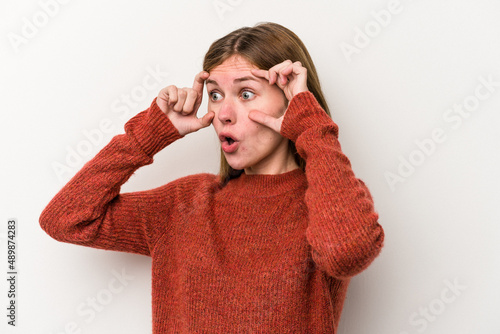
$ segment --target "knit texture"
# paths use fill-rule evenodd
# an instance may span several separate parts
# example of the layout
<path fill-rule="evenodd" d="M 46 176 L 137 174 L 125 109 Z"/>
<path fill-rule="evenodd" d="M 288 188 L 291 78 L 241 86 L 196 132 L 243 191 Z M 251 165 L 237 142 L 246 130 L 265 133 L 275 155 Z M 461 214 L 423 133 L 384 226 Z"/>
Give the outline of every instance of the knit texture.
<path fill-rule="evenodd" d="M 298 152 L 306 161 L 306 171 L 297 169 L 278 175 L 241 175 L 222 186 L 215 174 L 200 174 L 184 177 L 152 190 L 120 194 L 120 187 L 139 167 L 152 163 L 154 154 L 181 137 L 168 118 L 153 101 L 150 107 L 130 120 L 125 127 L 125 134 L 117 136 L 76 174 L 51 201 L 40 217 L 41 227 L 56 240 L 103 249 L 137 253 L 152 257 L 152 299 L 153 333 L 336 333 L 350 278 L 365 269 L 381 251 L 384 237 L 371 196 L 364 183 L 355 177 L 347 157 L 342 153 L 338 138 L 338 127 L 321 108 L 311 93 L 305 92 L 293 97 L 284 117 L 281 134 L 295 142 Z"/>

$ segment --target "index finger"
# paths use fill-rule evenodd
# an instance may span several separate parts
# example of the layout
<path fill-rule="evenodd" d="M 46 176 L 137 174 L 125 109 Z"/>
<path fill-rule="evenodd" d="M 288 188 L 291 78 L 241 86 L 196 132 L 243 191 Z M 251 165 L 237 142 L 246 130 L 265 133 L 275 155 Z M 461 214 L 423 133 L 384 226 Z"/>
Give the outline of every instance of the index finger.
<path fill-rule="evenodd" d="M 205 80 L 208 78 L 209 74 L 209 73 L 205 71 L 201 71 L 196 75 L 194 81 L 193 86 L 192 88 L 201 95 L 202 93 L 203 95 L 203 89 Z"/>
<path fill-rule="evenodd" d="M 274 85 L 277 81 L 278 77 L 277 73 L 274 71 L 273 72 L 274 67 L 268 70 L 258 69 L 252 69 L 252 74 L 253 74 L 258 77 L 260 77 L 268 81 L 270 85 Z"/>
<path fill-rule="evenodd" d="M 253 75 L 257 76 L 258 77 L 265 78 L 263 79 L 269 80 L 269 72 L 268 70 L 258 69 L 252 69 L 251 71 Z"/>
<path fill-rule="evenodd" d="M 250 119 L 255 122 L 259 123 L 273 130 L 278 133 L 280 133 L 282 121 L 283 121 L 284 115 L 283 115 L 278 118 L 275 117 L 267 114 L 266 113 L 256 109 L 252 109 L 248 114 L 249 119 Z"/>

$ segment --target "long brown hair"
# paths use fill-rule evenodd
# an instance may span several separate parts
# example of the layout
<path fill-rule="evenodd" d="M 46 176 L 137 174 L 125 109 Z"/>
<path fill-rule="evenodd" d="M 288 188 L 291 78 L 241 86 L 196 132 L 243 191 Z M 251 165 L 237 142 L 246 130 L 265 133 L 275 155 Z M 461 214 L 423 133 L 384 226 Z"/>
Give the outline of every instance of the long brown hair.
<path fill-rule="evenodd" d="M 276 23 L 262 23 L 252 27 L 245 27 L 238 29 L 219 39 L 212 43 L 204 58 L 203 66 L 203 70 L 209 72 L 229 58 L 234 55 L 239 55 L 243 57 L 258 68 L 266 70 L 286 60 L 296 61 L 300 61 L 307 70 L 307 84 L 309 91 L 311 91 L 325 112 L 330 116 L 330 112 L 323 94 L 321 88 L 317 72 L 313 62 L 305 46 L 298 36 L 290 30 Z M 222 151 L 219 178 L 224 183 L 230 179 L 238 176 L 243 172 L 240 170 L 235 170 L 228 164 Z M 299 155 L 293 142 L 289 140 L 289 147 L 294 156 L 296 161 L 300 168 L 305 169 L 305 162 Z"/>

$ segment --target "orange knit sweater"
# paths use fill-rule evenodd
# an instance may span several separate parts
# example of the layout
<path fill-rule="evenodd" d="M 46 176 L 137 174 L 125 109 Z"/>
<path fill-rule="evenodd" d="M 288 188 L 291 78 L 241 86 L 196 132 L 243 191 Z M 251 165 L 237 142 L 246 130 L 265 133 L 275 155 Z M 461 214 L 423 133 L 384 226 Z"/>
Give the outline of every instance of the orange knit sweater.
<path fill-rule="evenodd" d="M 152 295 L 153 333 L 336 333 L 350 277 L 364 270 L 380 252 L 384 237 L 370 194 L 364 183 L 355 177 L 349 161 L 342 152 L 337 138 L 338 127 L 321 108 L 311 93 L 305 92 L 293 98 L 284 118 L 281 134 L 294 141 L 299 153 L 306 161 L 306 173 L 298 169 L 279 175 L 242 175 L 221 186 L 216 175 L 199 174 L 181 178 L 153 190 L 120 194 L 120 187 L 139 167 L 152 163 L 154 154 L 181 137 L 166 115 L 162 113 L 154 101 L 149 108 L 131 119 L 125 126 L 125 134 L 115 136 L 110 143 L 79 171 L 52 200 L 42 213 L 40 223 L 43 229 L 56 240 L 98 248 L 143 254 L 152 257 Z"/>

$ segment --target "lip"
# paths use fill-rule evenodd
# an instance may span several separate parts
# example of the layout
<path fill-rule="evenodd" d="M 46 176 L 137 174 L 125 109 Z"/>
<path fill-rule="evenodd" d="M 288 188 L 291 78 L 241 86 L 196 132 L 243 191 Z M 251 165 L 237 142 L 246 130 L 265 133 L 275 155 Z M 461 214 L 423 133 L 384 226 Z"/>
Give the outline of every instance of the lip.
<path fill-rule="evenodd" d="M 238 148 L 239 146 L 239 142 L 237 138 L 235 136 L 228 132 L 222 132 L 219 134 L 219 138 L 221 142 L 221 146 L 222 150 L 226 153 L 231 153 L 235 152 Z M 230 137 L 233 141 L 231 144 L 227 141 L 226 137 Z"/>

